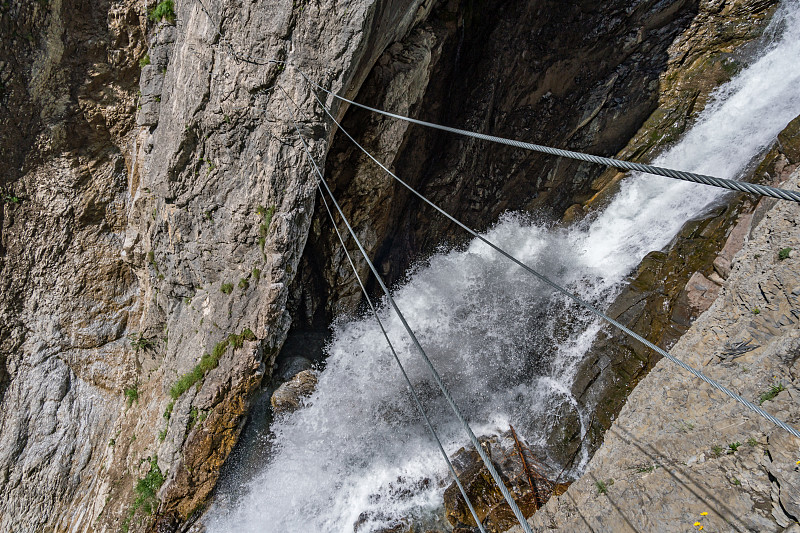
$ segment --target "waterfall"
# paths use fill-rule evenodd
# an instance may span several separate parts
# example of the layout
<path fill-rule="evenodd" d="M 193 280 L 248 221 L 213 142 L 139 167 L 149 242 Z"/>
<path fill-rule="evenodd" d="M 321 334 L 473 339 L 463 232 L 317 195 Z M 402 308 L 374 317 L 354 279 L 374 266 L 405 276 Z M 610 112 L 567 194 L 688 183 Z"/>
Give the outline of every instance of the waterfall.
<path fill-rule="evenodd" d="M 335 324 L 325 369 L 305 408 L 273 421 L 270 459 L 239 494 L 228 495 L 228 505 L 215 504 L 205 519 L 209 531 L 344 532 L 371 531 L 398 518 L 428 519 L 440 509 L 444 487 L 450 483 L 447 468 L 419 417 L 374 318 L 369 316 Z M 393 295 L 477 435 L 495 433 L 513 424 L 532 446 L 542 449 L 552 422 L 553 406 L 576 403 L 570 394 L 576 368 L 602 326 L 477 240 L 463 248 L 439 253 L 414 268 Z M 662 178 L 637 175 L 629 177 L 605 210 L 590 221 L 568 229 L 550 227 L 519 213 L 505 215 L 484 235 L 536 269 L 602 307 L 614 299 L 626 277 L 649 251 L 665 248 L 686 221 L 699 216 L 725 193 L 710 187 Z M 800 110 L 800 1 L 784 2 L 768 28 L 761 52 L 735 78 L 716 91 L 696 123 L 675 146 L 661 155 L 653 164 L 736 179 Z M 469 443 L 410 343 L 401 324 L 384 302 L 379 314 L 449 454 Z M 567 324 L 559 318 L 566 312 L 573 317 Z"/>

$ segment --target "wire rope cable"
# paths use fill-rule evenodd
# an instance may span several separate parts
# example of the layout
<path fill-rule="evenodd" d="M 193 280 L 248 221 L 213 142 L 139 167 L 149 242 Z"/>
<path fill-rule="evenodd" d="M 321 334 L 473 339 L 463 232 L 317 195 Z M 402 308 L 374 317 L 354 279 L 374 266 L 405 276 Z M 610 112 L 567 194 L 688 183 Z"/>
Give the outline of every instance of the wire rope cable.
<path fill-rule="evenodd" d="M 780 188 L 672 169 L 556 148 L 447 126 L 408 117 L 365 105 L 337 94 L 309 78 L 301 68 L 288 60 L 262 59 L 236 53 L 230 43 L 226 43 L 223 50 L 237 61 L 264 66 L 271 64 L 288 65 L 293 66 L 309 84 L 339 100 L 372 112 L 403 121 L 456 134 L 536 152 L 598 164 L 628 171 L 634 171 L 742 192 L 781 199 L 800 203 L 800 193 Z"/>
<path fill-rule="evenodd" d="M 372 112 L 407 122 L 456 134 L 555 156 L 594 163 L 620 169 L 662 176 L 721 188 L 791 201 L 800 202 L 800 193 L 778 188 L 661 167 L 561 149 L 450 127 L 429 122 L 389 112 L 362 104 L 339 95 L 323 87 L 312 80 L 296 65 L 288 63 L 296 68 L 303 78 L 311 85 L 342 101 Z"/>
<path fill-rule="evenodd" d="M 428 199 L 401 179 L 373 156 L 347 132 L 335 118 L 330 111 L 321 101 L 317 95 L 312 91 L 317 101 L 342 132 L 363 152 L 382 169 L 416 196 L 457 225 L 549 286 L 586 309 L 598 317 L 616 327 L 623 332 L 674 363 L 693 375 L 769 421 L 800 439 L 800 432 L 796 429 L 735 393 L 646 339 L 604 313 L 588 302 L 564 288 L 515 257 L 461 222 Z"/>
<path fill-rule="evenodd" d="M 422 416 L 429 431 L 436 443 L 464 499 L 475 522 L 482 533 L 487 533 L 472 504 L 457 474 L 453 465 L 428 417 L 416 392 L 399 358 L 384 326 L 368 294 L 336 223 L 321 186 L 318 183 L 317 187 L 331 222 L 363 294 L 370 309 L 376 320 L 408 387 L 418 411 Z"/>
<path fill-rule="evenodd" d="M 350 234 L 380 286 L 423 360 L 430 371 L 437 385 L 453 411 L 501 492 L 525 533 L 532 533 L 530 526 L 483 448 L 446 387 L 441 377 L 418 340 L 382 279 L 340 207 L 311 154 L 304 137 L 294 119 L 294 113 L 292 112 L 292 123 L 299 135 L 306 154 L 313 166 L 322 184 L 328 193 L 334 206 L 345 224 Z M 279 86 L 286 96 L 291 99 L 284 89 Z"/>

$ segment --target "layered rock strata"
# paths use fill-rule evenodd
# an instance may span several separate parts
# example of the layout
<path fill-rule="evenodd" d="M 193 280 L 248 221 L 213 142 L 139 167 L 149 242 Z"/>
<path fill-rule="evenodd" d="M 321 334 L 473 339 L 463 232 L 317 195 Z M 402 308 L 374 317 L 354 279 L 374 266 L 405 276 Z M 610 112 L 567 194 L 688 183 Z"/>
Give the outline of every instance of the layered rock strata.
<path fill-rule="evenodd" d="M 205 502 L 240 429 L 251 395 L 270 368 L 290 322 L 284 306 L 314 210 L 314 179 L 289 117 L 295 113 L 316 157 L 322 162 L 331 132 L 308 103 L 308 90 L 296 70 L 243 57 L 291 59 L 333 90 L 359 86 L 380 52 L 425 17 L 433 2 L 283 2 L 246 5 L 211 2 L 161 2 L 158 12 L 145 12 L 149 2 L 51 2 L 2 4 L 2 136 L 19 142 L 3 143 L 2 284 L 0 451 L 0 529 L 20 531 L 145 529 L 158 509 L 165 527 L 184 519 Z M 273 97 L 270 88 L 278 82 L 301 107 L 295 110 L 287 97 Z"/>
<path fill-rule="evenodd" d="M 797 466 L 800 440 L 703 383 L 665 359 L 660 361 L 632 392 L 584 474 L 564 495 L 553 499 L 530 520 L 537 532 L 554 528 L 576 531 L 691 531 L 701 526 L 708 531 L 796 531 L 800 508 Z M 800 211 L 795 203 L 763 200 L 758 215 L 748 222 L 744 248 L 732 257 L 729 276 L 713 304 L 672 348 L 671 353 L 796 428 L 800 422 L 800 271 L 797 251 L 800 247 Z M 782 187 L 798 189 L 800 173 L 795 172 Z"/>

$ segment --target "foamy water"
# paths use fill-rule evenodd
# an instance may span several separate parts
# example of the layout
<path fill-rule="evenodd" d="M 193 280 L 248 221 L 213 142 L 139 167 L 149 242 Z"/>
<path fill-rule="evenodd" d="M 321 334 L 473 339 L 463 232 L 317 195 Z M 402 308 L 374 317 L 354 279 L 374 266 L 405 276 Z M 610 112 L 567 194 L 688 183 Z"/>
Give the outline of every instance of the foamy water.
<path fill-rule="evenodd" d="M 367 317 L 336 325 L 325 368 L 307 407 L 273 422 L 272 458 L 239 495 L 222 495 L 228 504 L 214 506 L 205 519 L 209 532 L 275 531 L 279 532 L 352 531 L 370 531 L 399 518 L 429 519 L 440 510 L 444 487 L 450 483 L 447 468 L 417 413 L 375 320 Z M 576 368 L 601 325 L 476 240 L 464 249 L 438 254 L 412 272 L 405 284 L 394 291 L 395 299 L 477 435 L 506 430 L 509 422 L 540 451 L 554 422 L 551 412 L 554 405 L 576 405 L 570 394 Z M 548 228 L 523 215 L 505 215 L 485 236 L 537 270 L 602 306 L 614 298 L 623 280 L 648 252 L 665 247 L 686 221 L 699 215 L 724 192 L 709 187 L 657 177 L 636 176 L 626 180 L 617 196 L 592 223 L 568 230 Z M 800 1 L 785 2 L 767 33 L 775 38 L 765 45 L 759 58 L 718 91 L 696 125 L 654 164 L 735 179 L 800 110 Z M 452 415 L 393 313 L 384 307 L 379 313 L 448 453 L 468 444 L 468 439 Z M 574 318 L 567 324 L 558 318 L 566 312 Z"/>

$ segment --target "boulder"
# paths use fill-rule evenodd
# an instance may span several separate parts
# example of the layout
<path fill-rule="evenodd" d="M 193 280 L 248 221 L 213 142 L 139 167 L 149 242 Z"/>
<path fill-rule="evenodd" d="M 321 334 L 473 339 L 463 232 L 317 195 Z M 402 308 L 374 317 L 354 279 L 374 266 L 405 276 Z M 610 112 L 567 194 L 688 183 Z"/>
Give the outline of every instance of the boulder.
<path fill-rule="evenodd" d="M 271 404 L 275 413 L 276 414 L 292 412 L 301 406 L 302 400 L 313 392 L 317 383 L 317 376 L 313 370 L 308 369 L 302 371 L 297 374 L 290 380 L 284 383 L 276 389 L 271 398 Z"/>
<path fill-rule="evenodd" d="M 285 358 L 277 364 L 277 368 L 273 375 L 280 382 L 285 382 L 290 380 L 299 373 L 305 370 L 311 369 L 313 364 L 312 361 L 307 358 L 300 356 Z"/>
<path fill-rule="evenodd" d="M 551 495 L 562 493 L 567 485 L 554 483 L 545 476 L 545 469 L 533 455 L 530 449 L 511 430 L 496 436 L 483 436 L 478 439 L 525 517 L 529 517 L 544 504 Z M 452 458 L 453 465 L 464 488 L 479 518 L 488 532 L 506 531 L 518 522 L 476 450 L 471 447 L 460 449 Z M 471 531 L 477 525 L 457 485 L 454 481 L 445 491 L 444 497 L 446 517 L 456 531 Z"/>

